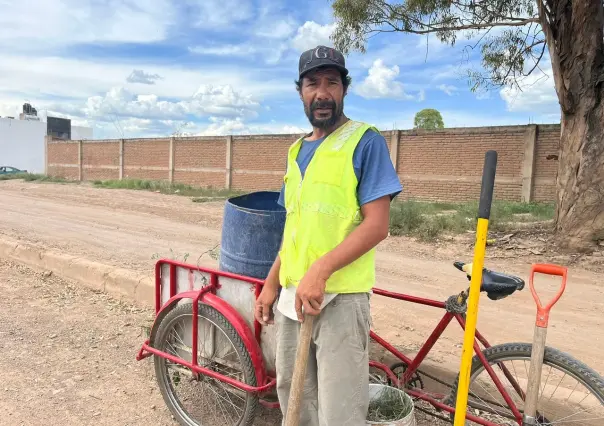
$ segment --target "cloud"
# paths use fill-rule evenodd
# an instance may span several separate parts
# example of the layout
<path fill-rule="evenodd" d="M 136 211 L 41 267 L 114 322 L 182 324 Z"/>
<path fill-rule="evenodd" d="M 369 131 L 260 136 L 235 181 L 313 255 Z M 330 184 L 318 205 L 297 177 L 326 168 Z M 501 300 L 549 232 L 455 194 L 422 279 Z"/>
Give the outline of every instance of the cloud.
<path fill-rule="evenodd" d="M 15 118 L 18 117 L 22 109 L 21 108 L 22 101 L 20 105 L 19 103 L 17 103 L 21 101 L 14 101 L 16 102 L 8 103 L 0 103 L 0 117 L 7 117 L 7 116 Z"/>
<path fill-rule="evenodd" d="M 191 136 L 217 136 L 230 135 L 275 134 L 300 134 L 307 133 L 310 129 L 305 129 L 297 125 L 285 122 L 270 121 L 266 123 L 261 123 L 248 122 L 244 117 L 233 117 L 235 118 L 212 116 L 208 117 L 209 124 L 198 120 L 154 118 L 126 117 L 116 114 L 106 113 L 99 117 L 89 116 L 76 118 L 72 115 L 59 112 L 53 112 L 49 115 L 60 117 L 71 118 L 73 125 L 89 127 L 94 128 L 94 139 L 113 138 L 158 137 L 165 137 L 170 135 Z"/>
<path fill-rule="evenodd" d="M 406 93 L 402 83 L 396 79 L 399 74 L 399 67 L 396 65 L 389 67 L 384 64 L 383 60 L 376 59 L 368 72 L 368 76 L 354 89 L 355 93 L 367 99 L 374 99 L 387 98 L 407 100 L 415 99 L 415 96 Z M 424 96 L 421 92 L 418 95 L 421 100 Z"/>
<path fill-rule="evenodd" d="M 501 89 L 499 93 L 501 98 L 505 101 L 507 110 L 513 112 L 529 112 L 536 115 L 542 114 L 555 115 L 560 115 L 560 107 L 558 98 L 555 90 L 553 73 L 550 61 L 545 61 L 542 65 L 543 72 L 535 71 L 530 75 L 524 78 L 521 84 L 521 89 L 508 87 Z"/>
<path fill-rule="evenodd" d="M 154 85 L 156 80 L 163 79 L 159 74 L 153 74 L 147 73 L 142 70 L 135 69 L 127 78 L 127 82 L 133 83 L 137 83 L 150 85 Z"/>
<path fill-rule="evenodd" d="M 260 37 L 276 39 L 285 39 L 291 36 L 296 28 L 296 21 L 290 16 L 285 17 L 283 16 L 269 15 L 262 19 L 262 23 L 257 26 L 255 34 Z"/>
<path fill-rule="evenodd" d="M 165 137 L 172 134 L 181 122 L 176 121 L 172 122 L 168 121 L 137 118 L 126 118 L 110 117 L 106 121 L 84 120 L 72 120 L 72 124 L 76 122 L 83 126 L 94 128 L 94 139 L 107 139 L 122 138 L 145 137 Z"/>
<path fill-rule="evenodd" d="M 260 105 L 248 95 L 243 95 L 227 85 L 214 87 L 215 86 L 202 85 L 190 99 L 177 101 L 162 100 L 155 94 L 136 95 L 121 87 L 113 88 L 103 96 L 93 96 L 88 98 L 85 104 L 59 103 L 49 106 L 49 110 L 84 118 L 89 118 L 104 121 L 110 121 L 119 118 L 127 118 L 165 120 L 182 120 L 192 117 L 199 118 L 208 116 L 234 118 L 255 118 Z"/>
<path fill-rule="evenodd" d="M 335 24 L 321 25 L 313 21 L 307 21 L 296 29 L 296 21 L 289 16 L 279 16 L 270 11 L 265 11 L 260 14 L 259 20 L 266 23 L 256 25 L 255 31 L 249 34 L 245 43 L 207 43 L 189 47 L 189 51 L 195 54 L 211 56 L 246 57 L 253 57 L 258 58 L 268 64 L 277 64 L 287 52 L 292 50 L 299 53 L 320 45 L 331 45 L 330 36 L 335 28 Z M 267 43 L 263 38 L 269 38 L 272 40 Z"/>
<path fill-rule="evenodd" d="M 267 123 L 253 124 L 255 123 L 247 123 L 243 120 L 239 118 L 233 119 L 221 119 L 214 117 L 210 117 L 211 124 L 196 131 L 192 130 L 190 134 L 195 135 L 209 136 L 218 135 L 241 135 L 264 134 L 302 134 L 309 131 L 295 125 L 279 123 L 274 121 Z"/>
<path fill-rule="evenodd" d="M 209 28 L 214 29 L 228 27 L 241 23 L 252 18 L 253 16 L 252 2 L 243 0 L 186 0 L 185 2 L 189 8 L 193 11 L 194 26 L 200 28 Z"/>
<path fill-rule="evenodd" d="M 309 132 L 300 127 L 292 124 L 280 123 L 273 121 L 266 123 L 249 123 L 240 118 L 229 119 L 231 118 L 209 117 L 209 124 L 203 124 L 191 121 L 176 121 L 164 120 L 160 121 L 161 125 L 174 129 L 173 135 L 177 133 L 181 136 L 214 136 L 237 135 L 270 134 L 301 134 Z"/>
<path fill-rule="evenodd" d="M 266 23 L 255 25 L 255 31 L 248 33 L 246 42 L 238 43 L 206 43 L 188 47 L 189 52 L 200 55 L 226 57 L 253 58 L 272 65 L 276 64 L 283 60 L 284 56 L 289 53 L 293 55 L 320 45 L 331 45 L 330 36 L 335 28 L 335 24 L 321 25 L 313 21 L 307 21 L 296 29 L 296 21 L 289 16 L 279 16 L 272 12 L 263 11 L 260 15 L 259 20 Z M 271 39 L 267 43 L 266 38 Z"/>
<path fill-rule="evenodd" d="M 181 124 L 168 125 L 163 122 L 172 120 L 179 123 L 183 121 L 201 122 L 209 116 L 249 120 L 254 118 L 275 100 L 279 101 L 295 93 L 291 78 L 280 78 L 276 73 L 273 80 L 267 80 L 265 74 L 253 67 L 240 68 L 240 64 L 226 64 L 218 67 L 212 62 L 184 66 L 179 64 L 159 65 L 151 59 L 133 58 L 123 59 L 117 58 L 89 60 L 51 56 L 33 56 L 6 54 L 0 62 L 0 115 L 17 117 L 24 102 L 30 102 L 41 114 L 48 110 L 52 114 L 65 116 L 82 125 L 93 127 L 95 138 L 123 136 L 114 123 L 122 123 L 126 137 L 169 135 Z M 153 85 L 124 82 L 129 75 L 131 81 L 141 76 L 162 78 L 153 80 Z M 281 109 L 274 114 L 283 114 Z"/>
<path fill-rule="evenodd" d="M 258 102 L 254 101 L 250 95 L 243 95 L 235 90 L 229 85 L 220 86 L 216 87 L 207 85 L 202 85 L 189 102 L 184 102 L 189 108 L 189 113 L 194 113 L 209 114 L 227 116 L 256 116 L 255 112 L 260 106 Z"/>
<path fill-rule="evenodd" d="M 291 42 L 291 46 L 298 51 L 302 52 L 320 45 L 325 45 L 329 46 L 332 44 L 330 37 L 335 28 L 335 24 L 321 25 L 313 21 L 306 21 L 303 25 L 298 28 L 296 33 Z"/>
<path fill-rule="evenodd" d="M 0 17 L 0 46 L 9 50 L 45 50 L 52 47 L 59 47 L 84 43 L 124 42 L 137 43 L 146 43 L 164 40 L 170 26 L 176 18 L 171 0 L 105 0 L 101 2 L 93 0 L 32 0 L 30 1 L 2 1 Z"/>
<path fill-rule="evenodd" d="M 243 57 L 253 55 L 257 50 L 256 46 L 249 44 L 224 44 L 222 45 L 202 45 L 191 47 L 188 50 L 192 53 L 203 55 L 222 56 L 238 56 Z"/>
<path fill-rule="evenodd" d="M 443 91 L 445 93 L 450 96 L 452 96 L 458 91 L 457 87 L 456 87 L 452 85 L 442 84 L 438 86 L 439 90 Z"/>
<path fill-rule="evenodd" d="M 283 42 L 272 42 L 269 44 L 262 44 L 261 42 L 253 43 L 248 43 L 238 44 L 223 44 L 201 45 L 188 48 L 189 52 L 196 54 L 210 56 L 249 58 L 253 56 L 262 60 L 268 64 L 276 64 L 282 59 L 282 55 L 287 51 L 288 47 L 287 43 Z"/>
<path fill-rule="evenodd" d="M 199 132 L 199 135 L 218 135 L 239 134 L 242 132 L 246 132 L 246 126 L 241 119 L 219 120 L 212 118 L 213 123 L 208 126 L 204 129 Z"/>
<path fill-rule="evenodd" d="M 484 108 L 475 110 L 469 109 L 465 110 L 438 108 L 441 114 L 446 128 L 465 127 L 500 126 L 519 125 L 525 125 L 529 123 L 529 119 L 524 115 L 498 114 L 493 114 Z M 400 110 L 395 109 L 376 112 L 368 108 L 364 113 L 361 112 L 355 113 L 364 117 L 364 120 L 375 124 L 380 130 L 403 129 L 413 129 L 413 119 L 418 110 L 409 108 Z M 558 121 L 548 116 L 542 115 L 535 115 L 532 123 L 554 123 Z"/>
<path fill-rule="evenodd" d="M 19 105 L 26 98 L 38 104 L 50 101 L 57 96 L 67 100 L 86 101 L 89 96 L 103 94 L 112 88 L 124 85 L 124 76 L 130 74 L 135 63 L 135 69 L 151 69 L 163 78 L 153 85 L 153 93 L 160 97 L 179 98 L 187 98 L 194 94 L 201 83 L 216 86 L 228 85 L 239 88 L 244 87 L 246 92 L 257 98 L 265 98 L 291 92 L 293 87 L 290 78 L 268 80 L 265 75 L 252 68 L 242 68 L 237 64 L 228 64 L 217 67 L 210 63 L 195 64 L 189 68 L 177 65 L 159 65 L 150 60 L 87 60 L 46 56 L 5 55 L 0 62 L 0 95 L 3 102 L 8 103 L 9 88 L 18 88 L 19 92 L 17 96 L 11 96 Z M 131 84 L 127 87 L 130 92 L 137 94 L 148 94 L 149 85 Z"/>

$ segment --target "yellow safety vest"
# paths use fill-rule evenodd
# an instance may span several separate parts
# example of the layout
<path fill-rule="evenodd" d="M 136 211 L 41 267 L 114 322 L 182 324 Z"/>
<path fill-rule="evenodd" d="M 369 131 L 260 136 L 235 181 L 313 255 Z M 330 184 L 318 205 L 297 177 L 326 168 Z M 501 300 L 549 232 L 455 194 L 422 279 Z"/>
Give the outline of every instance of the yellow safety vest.
<path fill-rule="evenodd" d="M 357 189 L 358 181 L 353 168 L 353 156 L 355 149 L 364 133 L 369 129 L 379 132 L 376 128 L 367 124 L 355 121 L 348 121 L 327 137 L 317 149 L 302 179 L 302 175 L 296 160 L 303 138 L 298 139 L 288 150 L 287 172 L 284 177 L 285 189 L 284 193 L 286 216 L 282 247 L 279 253 L 281 263 L 279 279 L 282 286 L 297 285 L 313 262 L 340 244 L 363 220 L 357 197 Z M 367 292 L 373 287 L 375 280 L 375 250 L 373 249 L 350 264 L 335 272 L 326 283 L 326 293 L 346 293 Z"/>

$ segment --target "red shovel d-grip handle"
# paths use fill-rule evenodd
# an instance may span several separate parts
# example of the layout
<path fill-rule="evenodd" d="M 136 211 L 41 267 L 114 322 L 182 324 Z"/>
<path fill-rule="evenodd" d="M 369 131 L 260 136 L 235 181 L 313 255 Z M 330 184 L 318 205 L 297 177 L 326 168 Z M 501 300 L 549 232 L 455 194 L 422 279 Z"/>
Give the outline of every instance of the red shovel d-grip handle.
<path fill-rule="evenodd" d="M 562 266 L 551 264 L 533 264 L 531 270 L 529 284 L 530 282 L 530 289 L 537 306 L 537 311 L 536 326 L 540 327 L 547 328 L 548 324 L 550 310 L 560 298 L 565 290 L 567 278 L 567 268 Z M 535 290 L 534 283 L 534 277 L 535 273 L 541 273 L 549 275 L 562 276 L 562 283 L 558 291 L 552 299 L 547 305 L 543 306 Z"/>

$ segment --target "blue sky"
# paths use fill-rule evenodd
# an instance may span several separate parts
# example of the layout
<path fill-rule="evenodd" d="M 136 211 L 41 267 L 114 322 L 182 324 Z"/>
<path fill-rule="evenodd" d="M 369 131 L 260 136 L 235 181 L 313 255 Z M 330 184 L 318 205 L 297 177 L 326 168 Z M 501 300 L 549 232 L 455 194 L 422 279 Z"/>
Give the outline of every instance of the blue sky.
<path fill-rule="evenodd" d="M 0 51 L 4 52 L 0 66 L 0 116 L 17 115 L 23 102 L 30 102 L 41 114 L 70 117 L 74 124 L 93 127 L 95 138 L 167 136 L 176 132 L 207 135 L 303 132 L 310 128 L 294 86 L 300 52 L 320 44 L 330 44 L 329 37 L 334 26 L 329 0 L 298 2 L 279 0 L 36 0 L 21 2 L 0 0 Z M 391 33 L 377 35 L 371 39 L 365 54 L 352 53 L 346 58 L 353 82 L 345 103 L 345 111 L 350 118 L 369 122 L 384 130 L 412 128 L 414 113 L 424 108 L 435 108 L 441 111 L 446 127 L 456 127 L 559 122 L 559 110 L 549 63 L 545 59 L 542 69 L 529 78 L 523 91 L 501 89 L 483 93 L 471 93 L 465 73 L 468 67 L 480 67 L 479 58 L 463 56 L 463 48 L 471 42 L 461 38 L 454 48 L 440 43 L 436 38 Z"/>

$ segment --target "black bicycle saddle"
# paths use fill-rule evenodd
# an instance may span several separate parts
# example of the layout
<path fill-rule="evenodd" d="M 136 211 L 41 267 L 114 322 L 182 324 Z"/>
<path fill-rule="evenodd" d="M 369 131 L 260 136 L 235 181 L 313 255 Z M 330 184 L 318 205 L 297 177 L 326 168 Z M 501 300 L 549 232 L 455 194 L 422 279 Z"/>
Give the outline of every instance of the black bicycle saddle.
<path fill-rule="evenodd" d="M 525 281 L 519 277 L 494 271 L 488 269 L 483 266 L 481 290 L 487 293 L 487 297 L 492 300 L 497 300 L 502 299 L 514 293 L 515 291 L 524 289 Z M 468 280 L 471 280 L 471 269 L 472 265 L 459 261 L 454 262 L 454 266 L 461 271 L 466 273 Z"/>

